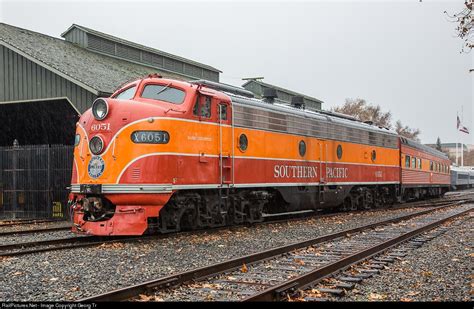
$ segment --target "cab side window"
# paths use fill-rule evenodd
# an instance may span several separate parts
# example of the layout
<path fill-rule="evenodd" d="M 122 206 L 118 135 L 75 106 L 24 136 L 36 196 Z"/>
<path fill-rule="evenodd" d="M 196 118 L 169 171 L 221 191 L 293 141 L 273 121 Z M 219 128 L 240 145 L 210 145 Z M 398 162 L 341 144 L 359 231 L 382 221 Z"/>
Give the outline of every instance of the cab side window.
<path fill-rule="evenodd" d="M 220 112 L 220 116 L 219 116 L 220 118 L 218 119 L 223 120 L 227 120 L 227 105 L 223 104 L 219 104 L 218 107 L 218 108 Z"/>
<path fill-rule="evenodd" d="M 201 102 L 201 111 L 200 116 L 206 118 L 210 118 L 211 116 L 211 98 L 207 96 L 203 96 Z"/>
<path fill-rule="evenodd" d="M 210 118 L 211 116 L 211 97 L 202 95 L 204 96 L 198 96 L 196 100 L 195 104 L 193 108 L 193 115 L 198 116 L 205 118 Z"/>

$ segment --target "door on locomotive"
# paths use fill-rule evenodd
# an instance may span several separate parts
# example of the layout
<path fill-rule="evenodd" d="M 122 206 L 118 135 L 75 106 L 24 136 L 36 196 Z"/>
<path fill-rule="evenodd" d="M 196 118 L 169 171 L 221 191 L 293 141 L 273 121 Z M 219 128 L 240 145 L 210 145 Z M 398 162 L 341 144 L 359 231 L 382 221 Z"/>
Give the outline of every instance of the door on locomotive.
<path fill-rule="evenodd" d="M 232 112 L 231 103 L 215 97 L 210 93 L 201 90 L 199 91 L 197 100 L 193 110 L 193 114 L 198 117 L 199 121 L 216 123 L 218 126 L 210 126 L 207 130 L 211 130 L 210 136 L 216 137 L 214 146 L 218 156 L 214 170 L 216 171 L 216 178 L 214 183 L 221 185 L 219 187 L 228 188 L 233 182 L 233 137 Z M 201 152 L 200 162 L 208 162 L 205 153 Z"/>

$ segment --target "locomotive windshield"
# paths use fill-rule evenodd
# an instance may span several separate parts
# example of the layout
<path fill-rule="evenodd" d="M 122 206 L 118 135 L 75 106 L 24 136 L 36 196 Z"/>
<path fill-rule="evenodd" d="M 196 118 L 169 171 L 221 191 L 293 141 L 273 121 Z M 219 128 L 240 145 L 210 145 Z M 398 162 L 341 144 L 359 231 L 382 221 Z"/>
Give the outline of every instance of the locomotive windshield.
<path fill-rule="evenodd" d="M 121 92 L 114 97 L 115 99 L 119 99 L 128 100 L 133 98 L 136 91 L 137 86 L 133 86 Z"/>
<path fill-rule="evenodd" d="M 150 84 L 145 86 L 141 96 L 143 98 L 157 100 L 175 104 L 179 104 L 183 103 L 185 96 L 185 92 L 179 89 L 171 87 L 168 85 L 162 85 Z"/>

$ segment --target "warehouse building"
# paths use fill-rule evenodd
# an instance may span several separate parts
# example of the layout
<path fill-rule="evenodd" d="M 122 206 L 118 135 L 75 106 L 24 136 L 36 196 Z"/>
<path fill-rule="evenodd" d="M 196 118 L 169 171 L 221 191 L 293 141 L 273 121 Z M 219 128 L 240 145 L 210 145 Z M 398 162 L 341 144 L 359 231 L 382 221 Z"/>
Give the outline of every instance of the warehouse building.
<path fill-rule="evenodd" d="M 118 38 L 101 32 L 77 25 L 73 25 L 62 34 L 63 40 L 28 30 L 0 23 L 0 145 L 11 145 L 15 139 L 22 145 L 41 144 L 72 144 L 76 121 L 81 113 L 90 107 L 95 98 L 110 95 L 123 83 L 157 72 L 164 76 L 183 80 L 204 79 L 219 81 L 219 70 L 210 66 Z"/>

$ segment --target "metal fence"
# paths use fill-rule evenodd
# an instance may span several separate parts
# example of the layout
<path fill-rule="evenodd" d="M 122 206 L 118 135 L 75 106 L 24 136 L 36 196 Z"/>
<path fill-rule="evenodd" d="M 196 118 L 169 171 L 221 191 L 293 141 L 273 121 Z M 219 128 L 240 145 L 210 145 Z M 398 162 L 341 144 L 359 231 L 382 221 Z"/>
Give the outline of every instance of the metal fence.
<path fill-rule="evenodd" d="M 68 218 L 67 204 L 68 192 L 67 188 L 70 184 L 73 158 L 73 146 L 63 145 L 35 145 L 27 146 L 0 147 L 0 218 L 4 219 L 27 218 Z"/>

